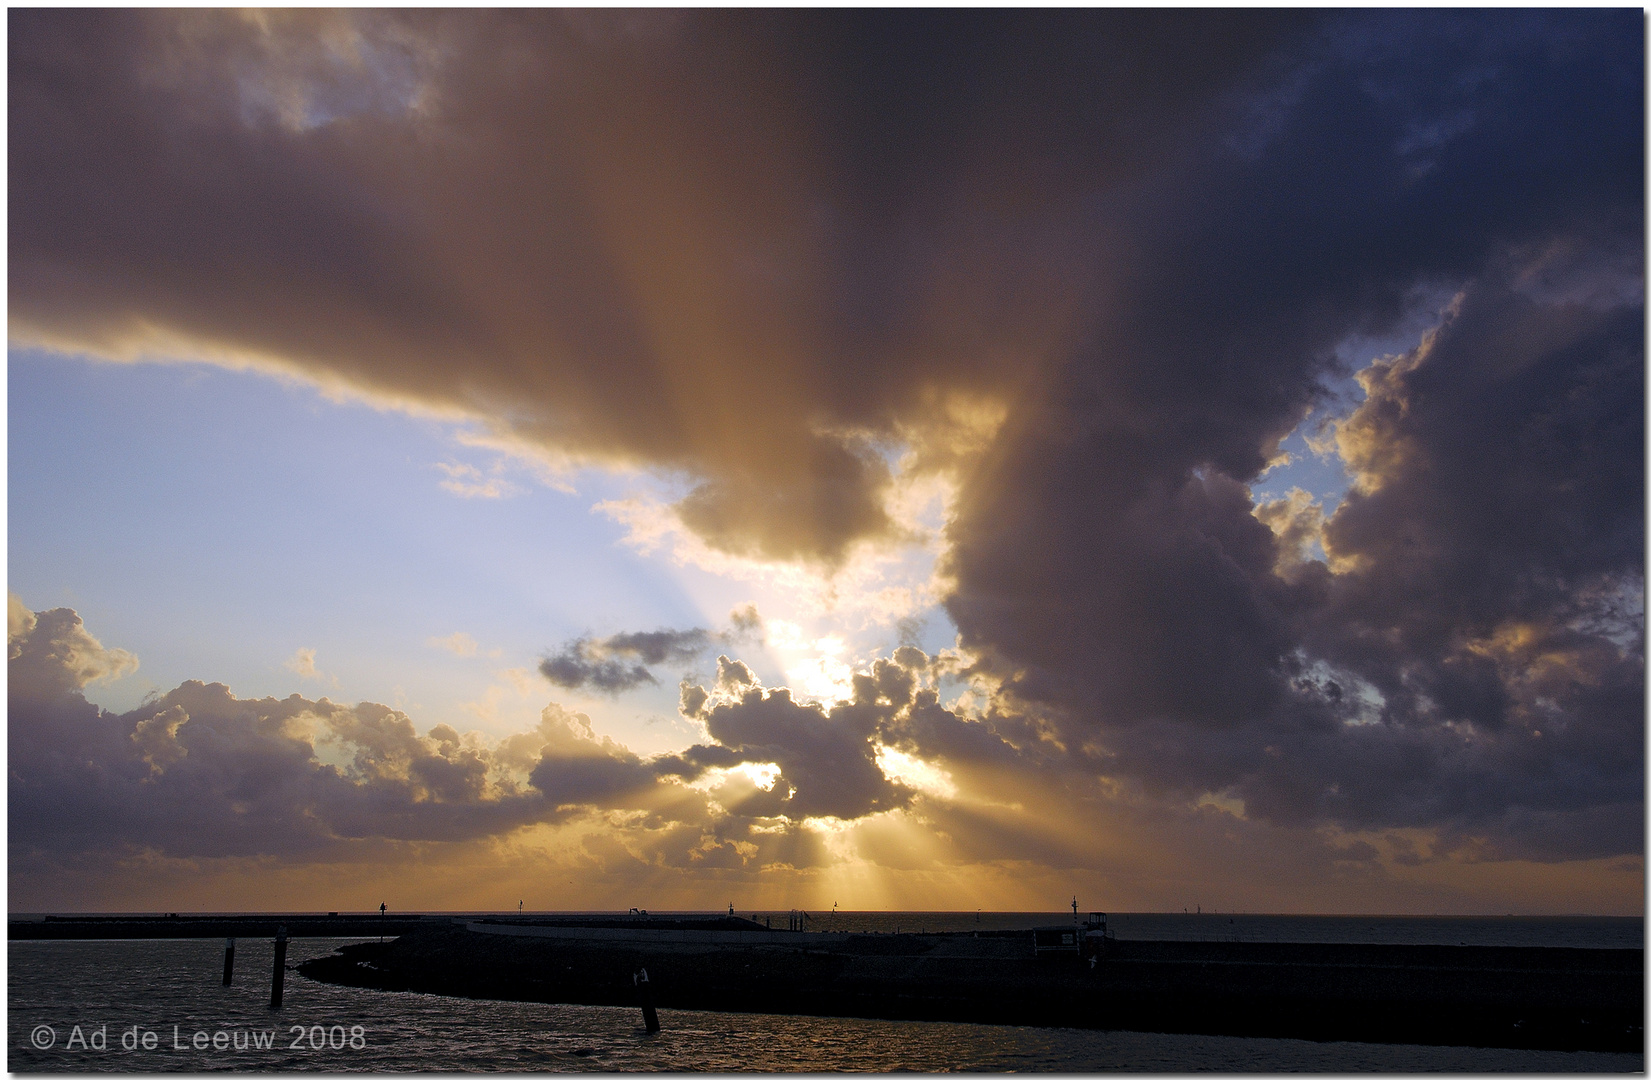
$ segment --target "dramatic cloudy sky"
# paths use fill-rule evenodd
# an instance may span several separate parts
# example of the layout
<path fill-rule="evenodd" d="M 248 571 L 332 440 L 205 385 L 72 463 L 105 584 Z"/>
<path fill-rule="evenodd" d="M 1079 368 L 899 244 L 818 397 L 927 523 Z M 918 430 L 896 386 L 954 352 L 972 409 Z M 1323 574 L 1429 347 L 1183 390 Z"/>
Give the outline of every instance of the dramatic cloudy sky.
<path fill-rule="evenodd" d="M 1639 913 L 1644 879 L 1644 21 L 1641 12 L 492 13 L 13 12 L 9 12 L 9 898 L 12 910 L 316 908 L 883 907 L 1137 910 Z"/>

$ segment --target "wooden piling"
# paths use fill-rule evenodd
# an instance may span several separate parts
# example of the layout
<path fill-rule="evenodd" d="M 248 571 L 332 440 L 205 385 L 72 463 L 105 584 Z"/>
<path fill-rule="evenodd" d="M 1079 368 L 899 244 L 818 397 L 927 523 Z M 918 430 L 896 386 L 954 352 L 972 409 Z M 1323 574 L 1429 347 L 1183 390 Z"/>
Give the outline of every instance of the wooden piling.
<path fill-rule="evenodd" d="M 287 932 L 285 926 L 280 926 L 275 940 L 270 1007 L 279 1008 L 282 1004 L 286 953 L 287 949 Z"/>
<path fill-rule="evenodd" d="M 235 947 L 235 937 L 227 937 L 224 954 L 222 981 L 222 985 L 226 987 L 232 985 Z"/>
<path fill-rule="evenodd" d="M 651 987 L 646 969 L 644 968 L 633 976 L 633 982 L 637 986 L 646 1030 L 651 1033 L 660 1031 L 660 1027 L 651 992 Z"/>

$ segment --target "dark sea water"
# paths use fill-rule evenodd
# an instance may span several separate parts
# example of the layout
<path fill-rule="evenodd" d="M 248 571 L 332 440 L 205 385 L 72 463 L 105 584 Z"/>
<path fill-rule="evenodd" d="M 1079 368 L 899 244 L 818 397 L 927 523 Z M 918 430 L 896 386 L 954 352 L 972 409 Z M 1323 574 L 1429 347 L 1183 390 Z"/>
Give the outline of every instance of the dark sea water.
<path fill-rule="evenodd" d="M 235 986 L 221 987 L 222 940 L 21 941 L 8 943 L 8 1069 L 14 1071 L 278 1070 L 357 1071 L 947 1071 L 1245 1071 L 1268 1072 L 1431 1071 L 1576 1073 L 1644 1071 L 1643 1055 L 1393 1045 L 660 1010 L 662 1032 L 646 1034 L 636 1009 L 495 1002 L 361 990 L 318 984 L 289 971 L 282 1010 L 267 1008 L 273 944 L 263 939 L 238 940 Z M 1644 933 L 1639 920 L 1407 920 L 1316 917 L 1115 915 L 1111 918 L 1119 937 L 1304 941 L 1447 941 L 1480 944 L 1558 944 L 1587 947 L 1640 947 Z M 1059 919 L 1047 914 L 972 913 L 814 915 L 815 929 L 930 931 L 1034 925 Z M 333 951 L 343 939 L 294 939 L 287 954 L 291 964 Z"/>

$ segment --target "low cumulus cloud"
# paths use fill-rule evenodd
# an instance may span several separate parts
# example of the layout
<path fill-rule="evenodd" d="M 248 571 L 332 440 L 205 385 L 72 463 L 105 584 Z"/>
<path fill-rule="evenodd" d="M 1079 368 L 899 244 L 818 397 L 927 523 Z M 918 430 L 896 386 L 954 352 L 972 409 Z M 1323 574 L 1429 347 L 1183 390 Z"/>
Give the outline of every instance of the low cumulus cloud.
<path fill-rule="evenodd" d="M 649 668 L 665 665 L 688 665 L 715 644 L 761 644 L 764 624 L 756 605 L 748 604 L 730 611 L 728 629 L 717 633 L 701 628 L 619 633 L 603 639 L 581 637 L 567 643 L 540 662 L 539 671 L 551 684 L 568 689 L 588 689 L 612 695 L 659 682 Z"/>
<path fill-rule="evenodd" d="M 670 662 L 689 663 L 711 644 L 711 634 L 701 628 L 683 631 L 666 630 L 617 634 L 605 639 L 579 638 L 565 645 L 556 653 L 543 659 L 539 666 L 540 673 L 554 685 L 570 689 L 588 688 L 607 693 L 615 693 L 658 682 L 648 667 Z"/>
<path fill-rule="evenodd" d="M 241 700 L 222 685 L 189 681 L 123 714 L 108 713 L 84 699 L 83 672 L 59 646 L 65 638 L 90 640 L 74 612 L 59 608 L 10 633 L 9 720 L 11 841 L 15 849 L 92 850 L 154 849 L 175 855 L 316 854 L 350 839 L 365 837 L 442 840 L 489 835 L 522 823 L 554 817 L 554 808 L 474 741 L 440 725 L 419 737 L 405 713 L 372 703 L 348 706 L 300 697 Z"/>
<path fill-rule="evenodd" d="M 39 692 L 77 692 L 98 681 L 118 679 L 138 669 L 138 659 L 131 653 L 119 648 L 106 648 L 86 630 L 72 609 L 60 608 L 39 612 L 31 611 L 16 595 L 8 593 L 8 646 L 9 668 L 25 685 Z M 25 651 L 22 642 L 33 642 L 32 647 Z"/>
<path fill-rule="evenodd" d="M 19 864 L 57 865 L 98 853 L 120 856 L 148 851 L 165 858 L 337 859 L 370 843 L 459 843 L 503 839 L 527 827 L 574 827 L 598 814 L 633 815 L 605 824 L 612 857 L 644 849 L 678 869 L 826 866 L 837 860 L 808 821 L 862 822 L 914 807 L 921 794 L 879 767 L 880 748 L 899 746 L 914 756 L 937 755 L 961 769 L 976 761 L 1006 767 L 1022 755 L 983 724 L 939 706 L 926 655 L 910 647 L 855 679 L 854 697 L 831 708 L 796 702 L 785 688 L 765 689 L 745 664 L 722 655 L 712 689 L 697 688 L 702 738 L 683 751 L 645 758 L 594 730 L 588 717 L 551 703 L 535 729 L 492 741 L 439 723 L 421 735 L 406 712 L 368 701 L 352 705 L 300 696 L 243 700 L 222 684 L 189 681 L 124 713 L 110 713 L 85 700 L 95 641 L 69 609 L 34 614 L 14 598 L 10 649 L 10 846 Z M 670 642 L 648 637 L 634 646 L 649 656 L 669 656 Z"/>
<path fill-rule="evenodd" d="M 1616 805 L 1598 791 L 1581 808 L 1532 795 L 1519 802 L 1490 834 L 1461 814 L 1431 829 L 1323 829 L 1325 817 L 1356 817 L 1332 806 L 1313 823 L 1291 823 L 1264 806 L 1246 813 L 1247 788 L 1216 806 L 1162 800 L 1118 768 L 1121 752 L 1067 742 L 1072 729 L 1027 710 L 1009 710 L 1006 696 L 973 710 L 941 703 L 937 679 L 955 663 L 907 646 L 854 675 L 852 698 L 828 707 L 797 702 L 785 688 L 765 689 L 745 664 L 724 655 L 712 686 L 684 686 L 684 713 L 702 732 L 685 750 L 646 758 L 594 730 L 589 718 L 551 703 L 534 729 L 493 741 L 439 723 L 421 735 L 406 712 L 368 702 L 349 705 L 302 697 L 241 699 L 223 685 L 189 681 L 120 715 L 88 703 L 82 691 L 88 668 L 61 644 L 93 641 L 73 612 L 61 610 L 11 622 L 9 702 L 11 866 L 35 888 L 61 887 L 97 864 L 96 887 L 176 876 L 165 868 L 257 867 L 260 874 L 315 865 L 401 867 L 416 846 L 420 865 L 506 866 L 520 860 L 519 837 L 559 837 L 535 875 L 572 872 L 617 888 L 664 889 L 711 904 L 697 889 L 822 873 L 849 862 L 897 881 L 951 875 L 1008 895 L 1026 895 L 1106 869 L 1094 884 L 1146 907 L 1217 888 L 1261 908 L 1280 903 L 1271 875 L 1299 875 L 1291 896 L 1347 905 L 1361 896 L 1460 904 L 1461 890 L 1425 880 L 1404 885 L 1406 868 L 1506 860 L 1615 854 Z M 1338 744 L 1406 777 L 1386 789 L 1423 793 L 1441 777 L 1418 767 L 1430 745 L 1388 736 Z M 1580 871 L 1583 890 L 1637 883 L 1634 867 L 1604 863 Z M 1269 783 L 1334 746 L 1292 748 Z M 1483 783 L 1505 760 L 1476 771 L 1455 762 L 1451 783 Z M 1163 747 L 1184 767 L 1198 764 L 1184 745 Z"/>
<path fill-rule="evenodd" d="M 794 703 L 785 689 L 763 691 L 744 664 L 724 658 L 725 677 L 702 716 L 708 738 L 680 754 L 645 759 L 593 729 L 589 718 L 551 703 L 535 729 L 495 741 L 439 723 L 421 735 L 405 712 L 369 701 L 347 706 L 324 698 L 239 699 L 223 684 L 189 681 L 120 715 L 96 707 L 82 693 L 93 680 L 136 665 L 128 653 L 103 648 L 68 608 L 35 613 L 12 596 L 9 641 L 10 843 L 19 854 L 154 850 L 170 857 L 321 857 L 363 840 L 454 842 L 503 836 L 526 826 L 564 823 L 592 810 L 641 810 L 679 830 L 727 830 L 726 819 L 741 838 L 758 819 L 855 818 L 903 804 L 906 794 L 878 770 L 872 739 L 899 704 L 871 699 L 829 711 Z M 632 634 L 619 637 L 638 656 L 659 663 L 687 649 L 680 635 Z M 778 768 L 766 789 L 726 772 L 741 764 Z"/>

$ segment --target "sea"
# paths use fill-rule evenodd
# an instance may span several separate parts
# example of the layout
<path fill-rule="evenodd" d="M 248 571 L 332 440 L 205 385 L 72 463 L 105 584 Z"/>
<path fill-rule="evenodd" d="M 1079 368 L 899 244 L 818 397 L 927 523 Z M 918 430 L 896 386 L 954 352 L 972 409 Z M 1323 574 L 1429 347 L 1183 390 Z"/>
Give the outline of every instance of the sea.
<path fill-rule="evenodd" d="M 330 986 L 287 972 L 282 1009 L 268 1008 L 273 942 L 239 938 L 234 985 L 221 986 L 223 941 L 214 939 L 9 941 L 7 1070 L 17 1072 L 187 1071 L 560 1072 L 661 1071 L 803 1073 L 842 1071 L 1135 1072 L 1644 1072 L 1644 1055 L 1379 1044 L 730 1013 L 660 1009 L 660 1032 L 645 1032 L 639 1009 L 484 1001 Z M 1643 948 L 1644 924 L 1639 918 L 1281 916 L 1207 912 L 1182 914 L 1113 913 L 1108 925 L 1120 939 L 1566 946 L 1585 948 Z M 809 911 L 809 929 L 913 933 L 1020 928 L 1072 921 L 1066 913 Z M 288 943 L 288 965 L 331 952 L 356 938 L 297 938 Z M 738 912 L 785 927 L 791 912 Z"/>

